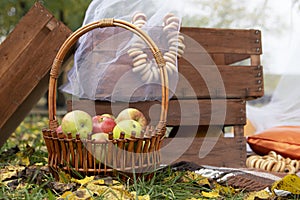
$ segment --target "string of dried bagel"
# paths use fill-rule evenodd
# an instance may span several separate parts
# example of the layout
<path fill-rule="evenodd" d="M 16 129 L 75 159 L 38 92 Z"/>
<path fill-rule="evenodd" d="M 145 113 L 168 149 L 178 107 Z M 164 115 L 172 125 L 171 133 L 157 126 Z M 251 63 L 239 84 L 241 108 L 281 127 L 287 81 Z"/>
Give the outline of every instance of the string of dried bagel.
<path fill-rule="evenodd" d="M 278 154 L 274 151 L 269 151 L 268 155 L 262 156 L 257 155 L 253 155 L 247 158 L 246 162 L 246 166 L 249 168 L 253 168 L 265 170 L 275 172 L 285 172 L 291 174 L 298 172 L 300 167 L 300 161 L 296 160 L 293 160 L 289 158 L 285 158 Z"/>
<path fill-rule="evenodd" d="M 185 48 L 183 35 L 178 31 L 179 27 L 180 19 L 173 14 L 169 12 L 164 18 L 164 26 L 163 31 L 167 36 L 168 44 L 169 46 L 168 51 L 164 52 L 163 56 L 166 62 L 166 67 L 168 74 L 177 73 L 176 63 L 177 61 L 177 57 L 182 57 Z M 146 83 L 156 82 L 160 79 L 159 68 L 155 64 L 154 58 L 148 60 L 148 55 L 144 52 L 145 44 L 142 40 L 137 40 L 132 43 L 127 53 L 133 60 L 133 69 L 132 67 L 133 72 L 140 74 L 141 80 Z M 132 19 L 132 23 L 141 29 L 145 25 L 147 21 L 147 16 L 143 13 L 136 13 Z"/>

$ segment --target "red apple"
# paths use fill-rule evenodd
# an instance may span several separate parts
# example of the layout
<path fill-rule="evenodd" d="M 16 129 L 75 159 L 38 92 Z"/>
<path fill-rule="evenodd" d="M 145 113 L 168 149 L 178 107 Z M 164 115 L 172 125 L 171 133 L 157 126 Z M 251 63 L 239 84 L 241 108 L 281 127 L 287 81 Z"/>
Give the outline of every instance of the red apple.
<path fill-rule="evenodd" d="M 147 120 L 143 113 L 139 110 L 135 108 L 126 108 L 120 112 L 117 117 L 115 121 L 118 123 L 124 120 L 134 120 L 140 123 L 140 124 L 143 128 L 147 126 Z"/>
<path fill-rule="evenodd" d="M 116 124 L 115 119 L 111 117 L 106 114 L 102 114 L 104 115 L 97 115 L 92 118 L 93 124 L 93 132 L 96 133 L 102 132 L 107 133 L 112 132 Z"/>
<path fill-rule="evenodd" d="M 62 130 L 62 129 L 61 125 L 59 125 L 56 129 L 56 133 L 64 132 Z"/>

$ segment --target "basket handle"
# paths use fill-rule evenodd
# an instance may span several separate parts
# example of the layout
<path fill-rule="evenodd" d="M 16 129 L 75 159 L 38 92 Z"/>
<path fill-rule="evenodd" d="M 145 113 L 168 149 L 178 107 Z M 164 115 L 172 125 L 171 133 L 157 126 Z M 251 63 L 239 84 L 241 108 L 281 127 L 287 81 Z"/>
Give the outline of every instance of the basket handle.
<path fill-rule="evenodd" d="M 59 74 L 60 68 L 67 53 L 70 49 L 77 41 L 82 35 L 96 28 L 113 27 L 121 27 L 130 31 L 139 36 L 143 40 L 144 40 L 149 47 L 154 57 L 159 68 L 161 77 L 162 95 L 161 110 L 160 117 L 160 121 L 157 128 L 161 129 L 165 128 L 167 115 L 169 97 L 168 82 L 168 77 L 166 69 L 166 63 L 160 51 L 157 46 L 151 38 L 142 30 L 136 26 L 128 22 L 122 20 L 107 18 L 86 25 L 80 28 L 70 35 L 62 45 L 59 50 L 53 62 L 50 74 L 49 86 L 48 101 L 49 123 L 49 128 L 54 131 L 59 125 L 56 116 L 56 101 L 57 81 Z"/>

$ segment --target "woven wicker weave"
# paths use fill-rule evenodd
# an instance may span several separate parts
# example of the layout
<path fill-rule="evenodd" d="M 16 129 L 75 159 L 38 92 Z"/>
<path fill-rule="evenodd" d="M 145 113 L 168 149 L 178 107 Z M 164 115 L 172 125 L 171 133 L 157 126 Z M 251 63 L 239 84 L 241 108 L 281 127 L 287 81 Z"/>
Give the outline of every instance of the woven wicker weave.
<path fill-rule="evenodd" d="M 118 171 L 125 171 L 130 173 L 134 170 L 138 174 L 154 169 L 159 164 L 160 160 L 159 150 L 161 145 L 162 140 L 166 130 L 166 121 L 168 106 L 168 78 L 163 57 L 157 46 L 147 34 L 134 25 L 125 21 L 114 19 L 104 19 L 84 26 L 70 35 L 61 47 L 54 60 L 50 74 L 48 103 L 49 119 L 49 129 L 42 130 L 48 153 L 48 164 L 53 174 L 57 177 L 57 171 L 62 170 L 73 175 L 79 174 L 84 175 L 111 175 Z M 59 126 L 56 115 L 56 101 L 57 79 L 59 75 L 60 68 L 67 53 L 70 49 L 82 35 L 96 28 L 111 27 L 115 26 L 124 28 L 132 32 L 137 35 L 149 46 L 152 53 L 160 70 L 162 91 L 162 96 L 160 120 L 156 127 L 147 127 L 140 138 L 132 137 L 126 140 L 122 136 L 118 139 L 112 138 L 111 133 L 109 136 L 109 141 L 102 142 L 91 140 L 91 134 L 87 139 L 83 139 L 77 134 L 76 138 L 72 138 L 71 134 L 56 133 L 55 129 Z M 93 155 L 101 152 L 103 160 L 99 163 Z"/>

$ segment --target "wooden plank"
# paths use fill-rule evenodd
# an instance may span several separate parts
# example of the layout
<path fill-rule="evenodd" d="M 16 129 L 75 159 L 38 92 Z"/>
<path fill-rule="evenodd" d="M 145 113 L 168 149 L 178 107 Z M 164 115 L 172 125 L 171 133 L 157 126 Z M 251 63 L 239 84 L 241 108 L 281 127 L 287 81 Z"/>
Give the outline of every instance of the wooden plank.
<path fill-rule="evenodd" d="M 198 99 L 182 100 L 171 100 L 169 103 L 169 107 L 167 119 L 167 126 L 181 126 L 216 125 L 233 125 L 238 124 L 243 125 L 246 123 L 245 108 L 245 101 L 240 99 Z M 142 102 L 131 103 L 119 102 L 114 103 L 102 101 L 80 100 L 69 100 L 67 103 L 67 111 L 76 110 L 76 109 L 83 110 L 92 115 L 98 114 L 109 113 L 116 115 L 123 109 L 127 107 L 134 107 L 141 110 L 151 124 L 156 125 L 159 120 L 160 112 L 160 102 L 156 101 Z"/>
<path fill-rule="evenodd" d="M 261 35 L 261 31 L 252 29 L 234 29 L 212 28 L 186 27 L 181 27 L 181 33 L 186 37 L 188 41 L 187 45 L 199 43 L 204 49 L 206 53 L 215 54 L 221 53 L 222 54 L 239 54 L 258 55 L 262 54 Z M 117 27 L 115 28 L 111 28 L 103 33 L 102 33 L 101 37 L 98 37 L 96 43 L 99 43 L 113 36 L 112 42 L 115 42 L 115 44 L 120 44 L 117 40 L 121 37 L 130 39 L 132 34 L 121 28 Z M 188 49 L 193 52 L 199 52 L 199 46 L 189 46 Z M 113 51 L 114 44 L 110 46 L 105 46 L 100 50 L 109 51 Z M 162 31 L 162 27 L 157 27 L 157 31 Z"/>
<path fill-rule="evenodd" d="M 212 53 L 216 53 L 245 54 L 251 55 L 254 54 L 258 55 L 262 54 L 261 37 L 261 33 L 259 30 L 249 29 L 231 29 L 209 28 L 182 27 L 181 30 L 182 33 L 190 37 L 197 42 L 203 46 L 207 52 Z M 195 51 L 199 51 L 197 48 Z"/>
<path fill-rule="evenodd" d="M 210 65 L 203 65 L 193 66 L 189 63 L 182 59 L 179 62 L 179 73 L 183 76 L 180 76 L 175 95 L 179 98 L 185 98 L 197 96 L 195 97 L 200 98 L 243 98 L 247 99 L 256 98 L 263 96 L 263 80 L 262 73 L 263 75 L 263 70 L 262 66 L 236 66 L 220 65 L 216 66 Z"/>
<path fill-rule="evenodd" d="M 245 54 L 225 54 L 225 63 L 226 65 L 233 64 L 238 63 L 236 62 L 247 61 L 245 60 L 250 59 L 251 55 Z M 218 63 L 216 62 L 216 64 L 220 64 Z"/>
<path fill-rule="evenodd" d="M 10 65 L 10 69 L 6 71 L 5 76 L 6 79 L 12 81 L 5 81 L 5 84 L 1 87 L 0 94 L 2 97 L 0 100 L 0 108 L 2 112 L 2 116 L 7 119 L 11 115 L 14 113 L 17 108 L 24 100 L 30 93 L 43 77 L 48 73 L 54 58 L 53 57 L 57 50 L 58 44 L 60 44 L 67 38 L 60 36 L 65 36 L 65 32 L 58 29 L 56 29 L 51 32 L 45 29 L 41 31 L 41 32 L 26 50 L 24 50 L 22 54 L 18 55 L 18 59 Z M 1 126 L 6 122 L 1 120 L 0 125 Z M 44 32 L 46 31 L 50 34 L 45 35 Z M 11 91 L 11 88 L 16 88 L 16 90 Z M 6 102 L 11 102 L 10 104 L 6 105 Z M 43 59 L 36 59 L 41 58 Z"/>
<path fill-rule="evenodd" d="M 179 80 L 176 87 L 175 94 L 176 98 L 184 99 L 195 98 L 233 98 L 254 99 L 263 96 L 264 92 L 263 87 L 264 89 L 263 76 L 263 66 L 251 66 L 241 65 L 237 66 L 223 65 L 205 65 L 200 63 L 193 66 L 184 59 L 180 59 L 179 64 Z M 133 84 L 140 81 L 138 76 L 133 72 L 131 70 L 131 65 L 111 65 L 107 74 L 109 75 L 113 74 L 113 76 L 105 76 L 102 81 L 101 88 L 97 94 L 98 98 L 103 99 L 112 95 L 112 92 L 117 90 L 125 91 L 125 88 L 128 88 L 126 81 L 131 80 Z M 144 85 L 130 92 L 134 94 L 123 94 L 135 98 L 144 97 L 144 92 L 148 85 Z M 161 87 L 158 85 L 153 85 L 151 91 L 153 96 L 161 96 Z M 121 80 L 126 82 L 124 84 L 120 84 Z"/>
<path fill-rule="evenodd" d="M 188 57 L 194 53 L 201 57 L 210 56 L 210 60 L 217 64 L 232 64 L 249 58 L 253 55 L 262 55 L 261 33 L 259 30 L 249 29 L 230 29 L 210 28 L 188 27 L 182 27 L 181 32 L 185 37 L 185 44 L 186 48 L 183 57 Z M 108 30 L 101 35 L 95 43 L 99 43 L 109 38 L 113 36 L 115 37 L 110 41 L 117 45 L 121 42 L 117 40 L 121 38 L 123 39 L 126 38 L 129 40 L 132 33 L 127 32 L 121 28 L 117 27 L 112 30 Z M 115 56 L 115 45 L 108 46 L 108 45 L 97 50 L 100 55 L 103 51 L 107 53 L 110 52 Z M 130 63 L 127 58 L 119 60 L 117 64 Z M 224 56 L 224 62 L 219 62 L 220 57 L 218 56 L 219 54 Z M 161 27 L 157 27 L 157 31 L 161 31 Z"/>
<path fill-rule="evenodd" d="M 0 77 L 3 77 L 5 72 L 10 69 L 9 66 L 18 59 L 19 55 L 23 53 L 26 48 L 30 45 L 33 40 L 41 34 L 41 29 L 46 26 L 46 24 L 54 17 L 39 4 L 37 2 L 29 11 L 19 22 L 14 30 L 7 37 L 2 43 L 0 47 L 0 67 L 1 65 L 0 72 Z"/>
<path fill-rule="evenodd" d="M 1 127 L 0 132 L 1 139 L 0 142 L 0 147 L 2 146 L 9 137 L 10 135 L 23 120 L 28 114 L 45 93 L 46 91 L 46 87 L 49 82 L 49 75 L 46 76 L 40 80 L 40 82 L 34 89 L 27 97 L 24 101 L 10 117 L 5 124 Z"/>
<path fill-rule="evenodd" d="M 54 18 L 54 16 L 41 5 L 37 2 L 24 17 L 20 21 L 15 28 L 1 45 L 0 48 L 0 56 L 4 59 L 0 59 L 1 67 L 0 96 L 1 96 L 0 103 L 1 116 L 0 117 L 0 133 L 1 137 L 6 138 L 12 133 L 10 131 L 15 129 L 19 123 L 29 112 L 28 108 L 30 108 L 38 102 L 38 98 L 46 92 L 48 87 L 48 82 L 44 80 L 48 75 L 53 61 L 60 46 L 70 34 L 71 30 Z"/>
<path fill-rule="evenodd" d="M 161 158 L 163 164 L 168 164 L 175 163 L 181 161 L 189 161 L 201 165 L 209 165 L 223 167 L 245 167 L 246 157 L 246 141 L 244 137 L 229 138 L 219 137 L 177 137 L 173 138 L 164 138 L 161 150 Z"/>

